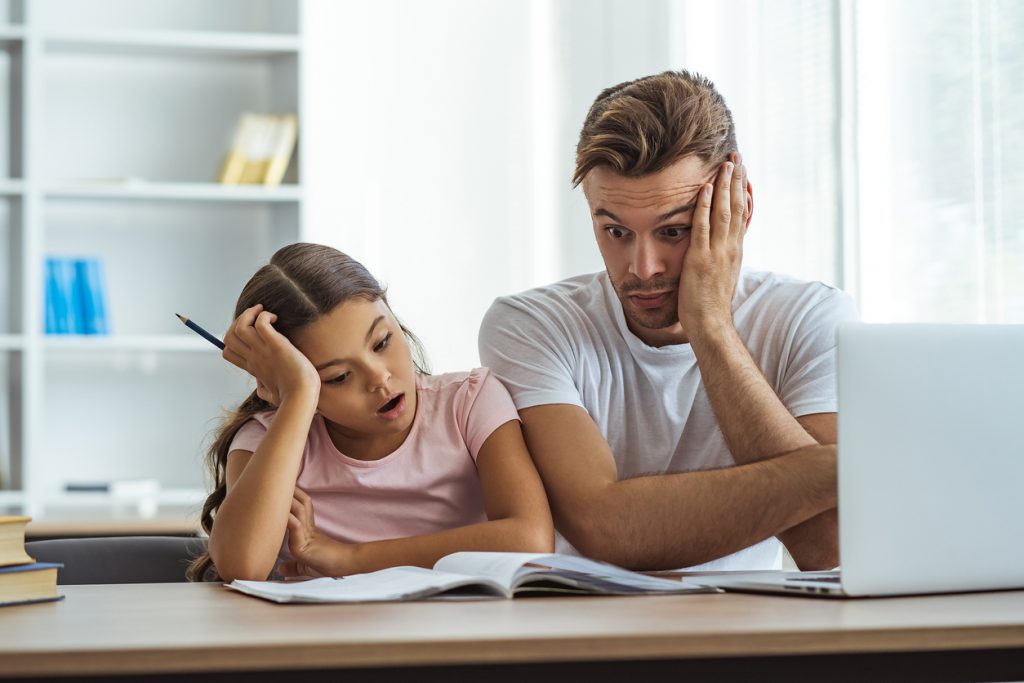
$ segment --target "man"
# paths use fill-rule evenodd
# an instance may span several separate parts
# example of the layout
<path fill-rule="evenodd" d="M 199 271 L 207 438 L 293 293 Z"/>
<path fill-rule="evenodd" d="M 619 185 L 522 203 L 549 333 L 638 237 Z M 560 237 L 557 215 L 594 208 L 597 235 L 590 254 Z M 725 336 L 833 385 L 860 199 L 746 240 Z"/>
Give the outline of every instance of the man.
<path fill-rule="evenodd" d="M 527 442 L 544 482 L 560 535 L 559 548 L 641 570 L 692 566 L 720 569 L 761 569 L 781 566 L 781 540 L 801 569 L 830 568 L 838 564 L 835 443 L 836 437 L 835 330 L 839 322 L 856 316 L 851 300 L 837 289 L 767 273 L 740 271 L 742 245 L 753 207 L 752 189 L 737 149 L 732 115 L 710 80 L 681 70 L 643 78 L 604 90 L 593 103 L 579 136 L 574 185 L 582 184 L 606 270 L 496 300 L 484 319 L 480 335 L 480 359 L 504 381 L 519 408 Z"/>

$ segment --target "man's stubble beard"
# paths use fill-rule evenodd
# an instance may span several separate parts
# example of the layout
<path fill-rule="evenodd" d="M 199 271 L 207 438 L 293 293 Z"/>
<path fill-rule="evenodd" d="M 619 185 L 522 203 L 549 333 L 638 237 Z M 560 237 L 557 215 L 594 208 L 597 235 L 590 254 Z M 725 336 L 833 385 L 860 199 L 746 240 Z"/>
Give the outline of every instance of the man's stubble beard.
<path fill-rule="evenodd" d="M 678 310 L 678 283 L 656 278 L 646 283 L 637 280 L 620 285 L 608 272 L 609 279 L 622 307 L 624 314 L 628 321 L 642 328 L 649 329 L 662 329 L 674 326 L 679 323 Z M 643 292 L 662 291 L 669 288 L 673 289 L 673 295 L 670 299 L 665 310 L 637 309 L 629 300 L 629 295 Z"/>

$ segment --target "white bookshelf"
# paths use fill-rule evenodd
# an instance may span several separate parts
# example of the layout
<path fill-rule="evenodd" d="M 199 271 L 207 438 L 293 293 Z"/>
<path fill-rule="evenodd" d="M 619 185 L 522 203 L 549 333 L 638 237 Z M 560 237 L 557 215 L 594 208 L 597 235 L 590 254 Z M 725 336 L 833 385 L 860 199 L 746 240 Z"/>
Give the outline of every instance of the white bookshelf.
<path fill-rule="evenodd" d="M 166 523 L 169 515 L 194 520 L 206 488 L 203 451 L 222 411 L 237 404 L 252 387 L 246 376 L 223 361 L 216 347 L 184 328 L 173 314 L 184 313 L 218 335 L 227 327 L 240 286 L 278 246 L 304 238 L 301 154 L 300 68 L 303 48 L 298 0 L 0 0 L 0 318 L 0 512 L 29 514 L 41 525 L 80 522 L 85 527 L 131 516 L 134 504 Z M 111 334 L 106 336 L 45 335 L 43 331 L 44 259 L 50 254 L 100 257 L 105 269 Z M 220 186 L 215 180 L 241 112 L 299 113 L 299 146 L 281 186 Z M 126 501 L 101 493 L 68 493 L 66 483 L 156 479 L 160 491 L 145 501 Z"/>
<path fill-rule="evenodd" d="M 302 189 L 297 185 L 266 187 L 251 185 L 227 186 L 214 183 L 152 183 L 139 181 L 113 182 L 98 182 L 61 185 L 46 188 L 44 192 L 48 199 L 168 200 L 173 201 L 271 203 L 296 203 L 302 200 Z"/>

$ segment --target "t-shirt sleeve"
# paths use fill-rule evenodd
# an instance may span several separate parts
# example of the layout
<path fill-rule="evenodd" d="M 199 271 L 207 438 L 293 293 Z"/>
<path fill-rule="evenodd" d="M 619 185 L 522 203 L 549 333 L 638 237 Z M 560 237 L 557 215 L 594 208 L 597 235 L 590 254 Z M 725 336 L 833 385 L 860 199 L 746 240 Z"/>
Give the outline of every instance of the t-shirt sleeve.
<path fill-rule="evenodd" d="M 500 381 L 486 368 L 477 368 L 472 371 L 459 392 L 456 408 L 458 424 L 472 457 L 475 461 L 485 441 L 496 429 L 508 422 L 519 419 L 518 413 L 508 392 Z"/>
<path fill-rule="evenodd" d="M 544 320 L 540 314 L 528 310 L 524 304 L 505 298 L 494 302 L 483 319 L 478 339 L 481 362 L 493 372 L 505 386 L 519 410 L 538 405 L 555 404 L 569 404 L 584 407 L 579 391 L 573 378 L 574 352 L 565 332 L 559 329 L 554 322 L 557 313 L 547 316 L 551 320 Z"/>
<path fill-rule="evenodd" d="M 823 298 L 811 306 L 796 324 L 787 365 L 787 370 L 780 389 L 780 397 L 791 413 L 796 417 L 818 413 L 832 413 L 838 411 L 836 333 L 841 322 L 858 319 L 859 315 L 851 297 L 840 290 L 833 289 Z"/>
<path fill-rule="evenodd" d="M 235 434 L 229 447 L 228 452 L 239 450 L 254 452 L 265 437 L 268 430 L 268 426 L 255 417 L 245 422 L 239 430 Z"/>

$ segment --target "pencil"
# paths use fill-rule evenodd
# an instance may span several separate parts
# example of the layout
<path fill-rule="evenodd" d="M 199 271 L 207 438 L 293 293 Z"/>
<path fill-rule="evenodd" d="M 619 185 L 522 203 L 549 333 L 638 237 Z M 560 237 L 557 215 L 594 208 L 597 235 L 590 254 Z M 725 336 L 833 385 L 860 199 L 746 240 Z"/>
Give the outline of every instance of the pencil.
<path fill-rule="evenodd" d="M 223 342 L 208 332 L 200 326 L 186 317 L 176 313 L 175 315 L 188 327 L 209 341 L 220 349 L 223 350 L 225 346 Z"/>

